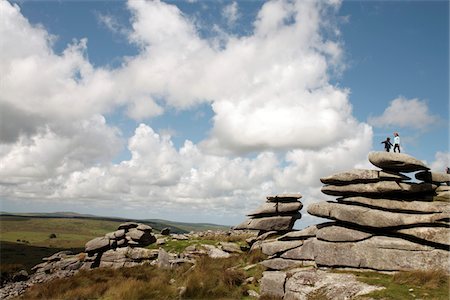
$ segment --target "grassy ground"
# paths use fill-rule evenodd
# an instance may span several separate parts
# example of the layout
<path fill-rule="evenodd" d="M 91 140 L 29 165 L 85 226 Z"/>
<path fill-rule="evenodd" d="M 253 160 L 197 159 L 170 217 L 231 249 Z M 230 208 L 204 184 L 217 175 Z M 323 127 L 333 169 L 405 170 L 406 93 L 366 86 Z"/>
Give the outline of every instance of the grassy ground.
<path fill-rule="evenodd" d="M 163 270 L 149 265 L 132 268 L 112 269 L 98 269 L 90 271 L 82 271 L 73 277 L 55 280 L 51 282 L 35 286 L 20 298 L 22 299 L 125 299 L 129 300 L 138 299 L 177 299 L 181 292 L 183 299 L 241 299 L 245 297 L 246 290 L 252 287 L 262 275 L 263 268 L 259 266 L 245 272 L 242 267 L 259 258 L 251 255 L 242 255 L 224 259 L 212 259 L 208 257 L 203 257 L 198 260 L 195 269 L 188 265 L 173 269 Z M 248 284 L 243 281 L 250 276 L 254 276 L 254 281 Z"/>
<path fill-rule="evenodd" d="M 433 270 L 429 271 L 417 271 L 399 272 L 395 274 L 384 274 L 376 272 L 350 272 L 355 275 L 359 281 L 372 285 L 384 286 L 386 288 L 383 290 L 373 292 L 361 298 L 361 299 L 365 299 L 369 298 L 374 299 L 390 299 L 394 300 L 413 299 L 423 299 L 446 300 L 450 299 L 450 284 L 449 277 L 443 270 Z"/>
<path fill-rule="evenodd" d="M 67 248 L 54 248 L 31 246 L 27 244 L 22 244 L 2 241 L 0 244 L 1 245 L 0 252 L 0 270 L 5 270 L 9 269 L 13 265 L 20 266 L 20 269 L 24 269 L 29 272 L 33 266 L 41 262 L 43 257 L 48 257 L 55 253 L 63 250 L 67 250 Z M 75 254 L 84 250 L 83 248 L 70 248 Z"/>
<path fill-rule="evenodd" d="M 47 218 L 29 218 L 7 217 L 3 216 L 0 220 L 0 236 L 2 241 L 26 243 L 33 246 L 66 248 L 79 247 L 83 247 L 87 241 L 95 237 L 101 236 L 108 232 L 116 230 L 120 222 L 99 220 L 83 219 Z M 49 238 L 52 233 L 56 234 L 56 238 Z"/>

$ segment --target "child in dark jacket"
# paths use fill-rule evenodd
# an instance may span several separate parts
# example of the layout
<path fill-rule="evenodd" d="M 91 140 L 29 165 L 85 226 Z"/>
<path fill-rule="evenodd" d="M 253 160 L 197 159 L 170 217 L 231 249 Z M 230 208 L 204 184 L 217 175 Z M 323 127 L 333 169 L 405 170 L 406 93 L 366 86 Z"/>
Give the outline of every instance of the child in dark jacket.
<path fill-rule="evenodd" d="M 394 145 L 390 142 L 390 138 L 388 136 L 385 141 L 384 141 L 380 143 L 384 143 L 385 144 L 384 148 L 385 147 L 386 152 L 389 152 L 391 147 Z"/>

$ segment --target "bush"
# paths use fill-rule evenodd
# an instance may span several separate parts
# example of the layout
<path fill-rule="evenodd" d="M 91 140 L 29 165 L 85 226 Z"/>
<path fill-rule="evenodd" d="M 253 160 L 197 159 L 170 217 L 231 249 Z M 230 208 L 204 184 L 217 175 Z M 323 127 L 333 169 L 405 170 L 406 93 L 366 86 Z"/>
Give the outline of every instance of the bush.
<path fill-rule="evenodd" d="M 58 238 L 57 237 L 55 233 L 51 233 L 49 236 L 50 239 Z"/>

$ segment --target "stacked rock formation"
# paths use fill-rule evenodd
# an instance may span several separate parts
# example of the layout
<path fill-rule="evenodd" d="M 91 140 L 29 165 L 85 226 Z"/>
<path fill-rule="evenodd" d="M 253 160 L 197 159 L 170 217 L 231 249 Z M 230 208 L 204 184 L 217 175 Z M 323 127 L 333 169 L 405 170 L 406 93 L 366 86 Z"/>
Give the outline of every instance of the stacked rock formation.
<path fill-rule="evenodd" d="M 349 267 L 389 271 L 423 269 L 450 269 L 450 219 L 449 174 L 430 172 L 428 167 L 418 160 L 406 154 L 382 152 L 371 152 L 368 160 L 382 170 L 353 170 L 322 178 L 321 181 L 326 184 L 322 189 L 325 194 L 339 196 L 338 200 L 310 204 L 307 213 L 332 221 L 309 227 L 300 231 L 293 231 L 275 239 L 263 241 L 261 248 L 270 258 L 261 263 L 270 269 L 278 271 L 306 264 L 329 267 Z M 403 173 L 418 172 L 414 175 L 420 182 L 411 182 L 409 177 Z"/>
<path fill-rule="evenodd" d="M 108 233 L 104 236 L 93 239 L 87 242 L 85 246 L 85 251 L 90 256 L 97 253 L 101 253 L 113 249 L 125 247 L 144 247 L 156 242 L 156 238 L 152 233 L 152 228 L 149 226 L 144 224 L 132 222 L 128 222 L 120 225 L 116 231 Z"/>
<path fill-rule="evenodd" d="M 251 218 L 233 228 L 236 230 L 258 230 L 262 233 L 271 231 L 282 232 L 292 231 L 295 221 L 301 218 L 299 211 L 303 206 L 299 200 L 302 196 L 299 194 L 280 194 L 278 195 L 266 197 L 267 201 L 254 211 L 247 215 Z"/>

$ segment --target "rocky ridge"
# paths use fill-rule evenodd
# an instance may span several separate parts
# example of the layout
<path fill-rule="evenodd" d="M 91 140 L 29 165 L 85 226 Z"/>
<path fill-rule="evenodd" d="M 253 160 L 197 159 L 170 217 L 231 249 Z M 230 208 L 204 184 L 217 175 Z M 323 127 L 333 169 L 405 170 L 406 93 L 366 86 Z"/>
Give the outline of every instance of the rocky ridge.
<path fill-rule="evenodd" d="M 450 270 L 450 203 L 449 174 L 431 172 L 427 166 L 420 161 L 406 154 L 379 152 L 371 152 L 368 160 L 382 170 L 352 170 L 321 178 L 324 185 L 322 192 L 328 195 L 339 196 L 335 201 L 326 201 L 312 204 L 307 208 L 309 214 L 331 220 L 324 223 L 308 227 L 300 231 L 291 231 L 279 237 L 260 241 L 258 247 L 270 258 L 260 263 L 272 271 L 266 271 L 260 286 L 265 295 L 280 295 L 289 300 L 290 286 L 285 274 L 298 266 L 339 267 L 385 271 L 428 269 L 439 269 Z M 280 287 L 274 293 L 265 284 L 274 274 L 278 274 Z M 414 177 L 420 182 L 411 182 L 406 173 L 417 172 Z M 284 280 L 279 279 L 284 276 Z"/>

